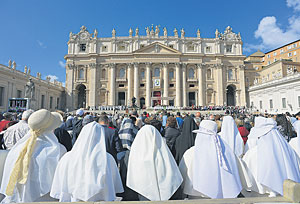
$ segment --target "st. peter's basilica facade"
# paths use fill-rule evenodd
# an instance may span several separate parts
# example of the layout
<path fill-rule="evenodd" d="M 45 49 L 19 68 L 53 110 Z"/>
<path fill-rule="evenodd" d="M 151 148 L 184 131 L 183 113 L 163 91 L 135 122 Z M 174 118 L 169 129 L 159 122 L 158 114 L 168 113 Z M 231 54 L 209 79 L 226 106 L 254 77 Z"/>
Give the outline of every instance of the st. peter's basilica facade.
<path fill-rule="evenodd" d="M 202 38 L 199 29 L 195 33 L 195 37 L 186 37 L 184 29 L 172 31 L 172 35 L 164 28 L 157 26 L 146 27 L 146 34 L 142 35 L 138 27 L 134 30 L 130 28 L 128 36 L 118 37 L 114 28 L 112 32 L 112 37 L 106 38 L 98 37 L 98 30 L 91 33 L 83 25 L 78 34 L 70 33 L 68 44 L 68 53 L 65 57 L 66 61 L 66 80 L 67 106 L 69 110 L 80 107 L 88 107 L 130 105 L 132 97 L 136 97 L 138 106 L 147 108 L 157 105 L 169 105 L 177 107 L 213 105 L 233 105 L 246 106 L 244 56 L 242 52 L 242 42 L 240 34 L 234 33 L 231 27 L 227 27 L 223 33 L 216 30 L 214 38 Z"/>

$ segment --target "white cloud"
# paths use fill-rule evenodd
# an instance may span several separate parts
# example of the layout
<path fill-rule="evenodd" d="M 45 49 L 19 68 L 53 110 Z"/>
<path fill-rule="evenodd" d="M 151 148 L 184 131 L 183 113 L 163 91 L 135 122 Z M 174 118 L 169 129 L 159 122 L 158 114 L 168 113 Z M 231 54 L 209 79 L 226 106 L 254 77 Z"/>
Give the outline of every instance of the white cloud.
<path fill-rule="evenodd" d="M 39 40 L 37 40 L 38 45 L 42 48 L 47 48 L 47 46 L 45 46 L 45 44 Z"/>
<path fill-rule="evenodd" d="M 288 7 L 292 7 L 295 11 L 300 11 L 300 0 L 286 0 L 287 5 Z"/>
<path fill-rule="evenodd" d="M 62 82 L 62 86 L 65 87 L 65 82 Z"/>
<path fill-rule="evenodd" d="M 54 75 L 48 75 L 44 78 L 50 77 L 50 82 L 54 82 L 54 80 L 58 80 L 58 77 Z"/>
<path fill-rule="evenodd" d="M 66 65 L 63 61 L 60 60 L 58 63 L 60 67 L 61 66 L 63 68 L 65 68 L 65 64 Z"/>
<path fill-rule="evenodd" d="M 262 42 L 259 44 L 249 44 L 245 43 L 244 52 L 250 52 L 259 49 L 263 50 L 267 50 L 274 49 L 288 43 L 300 39 L 300 16 L 296 13 L 291 17 L 289 18 L 285 28 L 279 25 L 275 16 L 268 16 L 263 18 L 260 22 L 257 29 L 254 34 L 255 38 Z M 286 0 L 288 7 L 292 7 L 296 11 L 300 11 L 300 0 Z"/>

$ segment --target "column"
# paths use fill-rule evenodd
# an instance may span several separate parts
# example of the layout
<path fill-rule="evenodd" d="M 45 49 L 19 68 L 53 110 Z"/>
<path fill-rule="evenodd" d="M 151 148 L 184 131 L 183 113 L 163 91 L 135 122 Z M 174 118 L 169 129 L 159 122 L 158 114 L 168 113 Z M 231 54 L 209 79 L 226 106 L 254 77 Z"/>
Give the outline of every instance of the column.
<path fill-rule="evenodd" d="M 90 92 L 89 99 L 89 104 L 88 102 L 87 106 L 95 107 L 96 106 L 97 92 L 97 87 L 96 89 L 97 81 L 97 74 L 96 63 L 93 63 L 89 64 L 90 75 L 89 78 L 89 88 Z"/>
<path fill-rule="evenodd" d="M 168 87 L 169 89 L 168 84 L 169 84 L 168 81 L 168 69 L 167 67 L 168 63 L 163 63 L 163 72 L 164 76 L 163 74 L 164 80 L 164 84 L 163 89 L 164 87 L 163 97 L 168 97 Z M 168 101 L 166 98 L 163 102 L 163 105 L 168 105 Z"/>
<path fill-rule="evenodd" d="M 197 64 L 198 70 L 198 104 L 199 106 L 203 106 L 205 105 L 204 98 L 205 93 L 203 89 L 203 72 L 204 64 Z"/>
<path fill-rule="evenodd" d="M 175 106 L 180 107 L 181 107 L 181 93 L 180 78 L 180 65 L 179 63 L 175 63 L 176 71 L 176 97 Z"/>
<path fill-rule="evenodd" d="M 216 105 L 224 105 L 224 96 L 223 79 L 223 66 L 222 64 L 218 64 L 216 65 L 217 71 L 217 89 L 218 97 L 217 97 L 218 99 L 215 104 Z"/>
<path fill-rule="evenodd" d="M 131 100 L 133 96 L 132 91 L 133 80 L 132 77 L 132 68 L 133 64 L 129 64 L 131 63 L 127 64 L 128 66 L 127 70 L 128 70 L 127 74 L 129 75 L 127 75 L 128 83 L 127 100 L 127 104 L 126 102 L 127 105 L 132 105 L 131 102 L 132 104 Z"/>
<path fill-rule="evenodd" d="M 146 63 L 146 99 L 145 104 L 148 109 L 151 105 L 151 63 Z"/>
<path fill-rule="evenodd" d="M 134 63 L 134 97 L 136 98 L 136 102 L 137 106 L 140 106 L 139 88 L 139 68 L 138 70 L 139 65 L 138 63 Z"/>
<path fill-rule="evenodd" d="M 182 90 L 183 94 L 183 107 L 186 107 L 187 105 L 187 96 L 186 81 L 186 73 L 187 69 L 185 68 L 187 68 L 187 64 L 185 63 L 183 64 L 182 65 L 182 75 L 183 81 L 182 79 L 183 92 Z"/>
<path fill-rule="evenodd" d="M 239 83 L 241 92 L 240 95 L 240 106 L 246 106 L 246 96 L 245 81 L 245 65 L 240 65 L 239 74 Z"/>
<path fill-rule="evenodd" d="M 114 104 L 115 106 L 115 93 L 116 95 L 115 90 L 116 90 L 115 87 L 116 83 L 115 85 L 115 79 L 116 81 L 115 77 L 116 73 L 115 75 L 115 69 L 116 65 L 115 63 L 111 63 L 110 66 L 110 98 L 109 105 L 113 106 Z"/>

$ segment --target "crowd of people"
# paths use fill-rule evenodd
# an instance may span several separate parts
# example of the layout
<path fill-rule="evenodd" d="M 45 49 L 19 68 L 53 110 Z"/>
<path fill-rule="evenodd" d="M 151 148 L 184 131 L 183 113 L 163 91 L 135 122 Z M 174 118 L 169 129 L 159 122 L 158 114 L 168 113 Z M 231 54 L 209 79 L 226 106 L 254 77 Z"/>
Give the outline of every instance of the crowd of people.
<path fill-rule="evenodd" d="M 57 201 L 64 202 L 93 201 L 114 201 L 119 200 L 130 201 L 147 200 L 156 201 L 173 199 L 230 198 L 253 196 L 260 194 L 272 197 L 283 195 L 283 183 L 286 178 L 300 183 L 300 112 L 294 115 L 288 113 L 273 115 L 269 114 L 259 115 L 253 115 L 245 113 L 238 108 L 232 108 L 223 115 L 205 114 L 172 113 L 166 111 L 150 114 L 144 111 L 140 116 L 136 110 L 132 110 L 125 114 L 93 113 L 79 109 L 74 115 L 59 111 L 53 112 L 43 109 L 35 111 L 27 110 L 21 115 L 14 115 L 6 113 L 0 115 L 0 191 L 2 203 L 23 202 Z"/>

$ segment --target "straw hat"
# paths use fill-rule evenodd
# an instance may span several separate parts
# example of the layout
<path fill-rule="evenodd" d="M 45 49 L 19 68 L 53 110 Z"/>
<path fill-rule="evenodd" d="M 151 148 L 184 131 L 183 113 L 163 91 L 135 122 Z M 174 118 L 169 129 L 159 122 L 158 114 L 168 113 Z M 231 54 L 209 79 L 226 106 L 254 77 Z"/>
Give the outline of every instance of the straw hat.
<path fill-rule="evenodd" d="M 45 109 L 41 109 L 31 114 L 31 115 L 28 120 L 28 124 L 31 130 L 43 130 L 43 132 L 54 130 L 60 126 L 63 120 L 62 116 L 59 113 L 55 112 L 51 112 Z"/>

